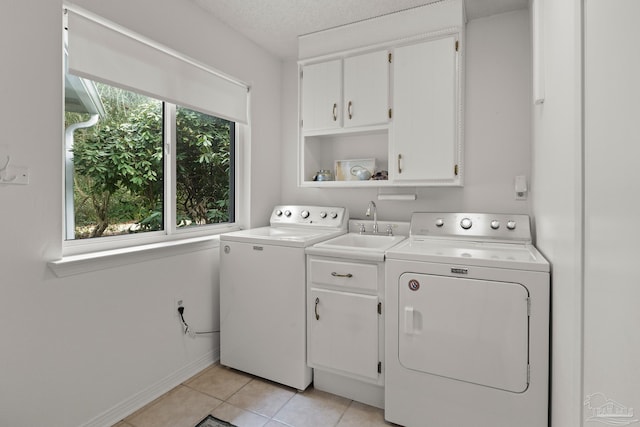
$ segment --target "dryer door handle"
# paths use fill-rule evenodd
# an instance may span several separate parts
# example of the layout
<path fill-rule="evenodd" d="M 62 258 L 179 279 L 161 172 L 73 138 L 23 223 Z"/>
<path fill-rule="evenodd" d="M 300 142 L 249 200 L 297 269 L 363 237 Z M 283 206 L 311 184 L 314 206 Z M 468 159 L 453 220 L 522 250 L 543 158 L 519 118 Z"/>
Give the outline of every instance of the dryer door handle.
<path fill-rule="evenodd" d="M 414 334 L 414 311 L 413 307 L 407 305 L 404 309 L 404 332 L 411 335 Z"/>

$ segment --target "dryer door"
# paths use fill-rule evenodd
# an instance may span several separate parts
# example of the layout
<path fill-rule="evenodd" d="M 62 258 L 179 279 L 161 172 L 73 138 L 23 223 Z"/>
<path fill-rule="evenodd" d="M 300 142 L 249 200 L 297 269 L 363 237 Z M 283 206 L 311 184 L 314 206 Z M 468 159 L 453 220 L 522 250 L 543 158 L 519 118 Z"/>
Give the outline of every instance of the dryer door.
<path fill-rule="evenodd" d="M 400 276 L 399 291 L 399 361 L 405 368 L 513 392 L 523 392 L 528 387 L 528 290 L 521 284 L 412 273 L 405 273 Z"/>

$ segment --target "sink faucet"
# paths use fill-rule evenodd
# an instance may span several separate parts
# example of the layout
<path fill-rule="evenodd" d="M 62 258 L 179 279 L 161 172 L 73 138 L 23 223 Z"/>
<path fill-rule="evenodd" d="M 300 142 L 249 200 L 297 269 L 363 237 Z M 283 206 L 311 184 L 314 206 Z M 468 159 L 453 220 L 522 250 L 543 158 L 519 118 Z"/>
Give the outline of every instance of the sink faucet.
<path fill-rule="evenodd" d="M 371 215 L 371 211 L 373 208 L 373 222 L 374 220 L 373 227 L 373 234 L 377 234 L 378 232 L 377 213 L 377 209 L 376 204 L 372 201 L 370 201 L 367 209 L 365 215 L 368 217 L 372 216 Z"/>

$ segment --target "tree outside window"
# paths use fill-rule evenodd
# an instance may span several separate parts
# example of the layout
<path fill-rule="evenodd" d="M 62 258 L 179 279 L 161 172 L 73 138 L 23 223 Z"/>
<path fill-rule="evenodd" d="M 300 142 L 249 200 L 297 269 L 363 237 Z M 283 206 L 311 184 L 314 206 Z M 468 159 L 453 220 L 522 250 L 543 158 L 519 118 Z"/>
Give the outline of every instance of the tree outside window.
<path fill-rule="evenodd" d="M 73 208 L 75 221 L 73 237 L 77 239 L 164 230 L 164 198 L 171 186 L 165 180 L 164 166 L 165 120 L 174 120 L 163 115 L 163 102 L 105 84 L 94 82 L 105 112 L 94 125 L 75 131 L 73 139 Z M 175 187 L 176 227 L 197 226 L 230 222 L 234 221 L 233 205 L 234 123 L 178 106 L 175 110 L 176 134 L 176 172 Z M 65 113 L 65 127 L 88 120 L 88 114 L 73 112 L 69 107 Z"/>

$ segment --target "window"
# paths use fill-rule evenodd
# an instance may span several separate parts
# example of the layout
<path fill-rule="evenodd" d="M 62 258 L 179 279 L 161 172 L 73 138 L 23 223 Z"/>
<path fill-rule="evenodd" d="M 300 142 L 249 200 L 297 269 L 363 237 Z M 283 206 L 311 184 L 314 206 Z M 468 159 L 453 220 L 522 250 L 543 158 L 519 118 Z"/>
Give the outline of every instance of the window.
<path fill-rule="evenodd" d="M 104 112 L 95 120 L 76 103 L 69 102 L 65 112 L 65 129 L 72 129 L 67 134 L 66 148 L 68 152 L 66 166 L 68 175 L 65 208 L 71 217 L 67 224 L 67 240 L 164 230 L 164 194 L 171 191 L 165 191 L 164 172 L 164 148 L 167 144 L 176 147 L 176 184 L 174 197 L 176 208 L 176 228 L 234 222 L 234 207 L 233 174 L 235 138 L 235 123 L 184 107 L 168 108 L 169 115 L 163 114 L 163 103 L 152 98 L 104 84 L 85 80 L 85 85 L 93 85 Z M 176 122 L 175 141 L 164 141 L 164 118 Z"/>
<path fill-rule="evenodd" d="M 234 222 L 234 191 L 233 180 L 235 144 L 235 123 L 182 107 L 176 107 L 176 224 L 178 227 Z"/>
<path fill-rule="evenodd" d="M 176 52 L 74 6 L 65 10 L 65 109 L 65 208 L 67 241 L 119 235 L 160 236 L 185 232 L 216 230 L 216 226 L 234 224 L 236 216 L 236 181 L 237 126 L 247 124 L 248 87 Z"/>
<path fill-rule="evenodd" d="M 67 151 L 65 191 L 65 208 L 68 217 L 66 235 L 68 240 L 98 237 L 164 229 L 163 218 L 164 175 L 163 138 L 163 106 L 160 101 L 101 83 L 85 82 L 94 85 L 104 112 L 92 121 L 89 113 L 77 112 L 81 108 L 73 108 L 67 105 L 65 109 L 65 129 L 71 129 L 66 134 L 65 146 Z"/>

